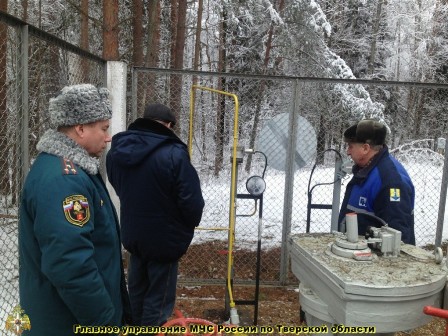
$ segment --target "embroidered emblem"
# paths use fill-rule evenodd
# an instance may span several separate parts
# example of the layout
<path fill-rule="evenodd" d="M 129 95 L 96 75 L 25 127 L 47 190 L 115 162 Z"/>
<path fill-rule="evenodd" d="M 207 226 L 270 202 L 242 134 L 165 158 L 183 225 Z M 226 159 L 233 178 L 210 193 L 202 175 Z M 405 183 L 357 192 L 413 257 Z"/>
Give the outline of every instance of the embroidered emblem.
<path fill-rule="evenodd" d="M 17 305 L 7 317 L 7 318 L 5 322 L 5 327 L 7 331 L 11 331 L 12 332 L 16 335 L 21 335 L 24 330 L 29 330 L 31 329 L 31 325 L 29 317 L 25 313 L 23 309 L 22 310 L 20 305 Z"/>
<path fill-rule="evenodd" d="M 72 195 L 68 197 L 63 201 L 63 208 L 67 221 L 70 223 L 81 227 L 89 221 L 90 215 L 89 205 L 86 197 L 82 195 Z"/>
<path fill-rule="evenodd" d="M 63 158 L 61 164 L 62 162 L 63 173 L 67 175 L 76 175 L 77 173 L 75 166 L 70 160 Z"/>
<path fill-rule="evenodd" d="M 393 202 L 399 202 L 400 200 L 400 189 L 396 188 L 390 188 L 390 201 Z"/>
<path fill-rule="evenodd" d="M 359 206 L 366 207 L 367 205 L 367 198 L 365 197 L 360 197 L 359 200 Z"/>

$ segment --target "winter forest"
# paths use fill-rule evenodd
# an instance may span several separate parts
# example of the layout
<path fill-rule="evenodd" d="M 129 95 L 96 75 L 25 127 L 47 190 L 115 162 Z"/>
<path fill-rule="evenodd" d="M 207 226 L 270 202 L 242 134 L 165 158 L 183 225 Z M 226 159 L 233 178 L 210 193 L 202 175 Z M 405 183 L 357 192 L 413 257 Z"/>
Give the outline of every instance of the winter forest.
<path fill-rule="evenodd" d="M 141 114 L 143 104 L 155 98 L 170 106 L 180 122 L 175 125 L 182 141 L 188 139 L 190 87 L 196 84 L 236 94 L 240 102 L 239 139 L 247 148 L 255 149 L 265 124 L 281 113 L 297 115 L 291 106 L 300 90 L 299 115 L 310 123 L 315 133 L 317 154 L 310 154 L 317 164 L 325 163 L 311 181 L 312 167 L 289 174 L 268 169 L 263 247 L 282 249 L 290 224 L 292 232 L 306 232 L 307 183 L 326 185 L 334 180 L 334 163 L 323 159 L 325 151 L 333 158 L 336 151 L 343 153 L 343 129 L 366 116 L 385 121 L 390 131 L 388 143 L 392 153 L 401 157 L 413 175 L 417 192 L 416 222 L 418 245 L 434 241 L 444 157 L 434 149 L 435 140 L 448 137 L 448 0 L 97 0 L 0 0 L 0 14 L 5 13 L 48 33 L 100 57 L 99 61 L 63 48 L 61 41 L 53 42 L 32 34 L 27 44 L 21 42 L 17 27 L 0 19 L 0 225 L 0 249 L 10 262 L 6 282 L 12 289 L 0 290 L 0 300 L 16 302 L 17 210 L 22 174 L 37 154 L 36 143 L 47 127 L 48 100 L 65 85 L 97 80 L 104 85 L 104 60 L 125 62 L 128 66 L 126 96 L 126 113 L 129 118 L 132 103 Z M 206 201 L 206 206 L 201 227 L 227 226 L 230 186 L 230 149 L 232 145 L 232 101 L 201 93 L 197 94 L 198 118 L 194 120 L 195 137 L 192 160 L 199 173 Z M 241 247 L 254 246 L 258 222 L 247 216 L 254 206 L 247 202 L 238 209 L 243 230 L 238 232 L 237 240 Z M 313 211 L 311 232 L 328 232 L 331 224 L 330 211 Z M 244 172 L 238 176 L 240 187 L 244 187 L 245 174 L 260 174 L 265 161 L 249 158 L 244 161 Z M 27 97 L 21 97 L 20 68 L 23 64 L 18 45 L 27 52 Z M 228 238 L 226 230 L 216 234 L 204 230 L 194 235 L 198 245 L 218 239 L 224 241 Z M 315 191 L 313 202 L 325 204 L 332 201 L 331 185 Z M 133 86 L 132 70 L 139 71 L 136 91 Z M 202 255 L 191 259 L 207 262 L 216 258 Z M 22 109 L 27 111 L 28 123 L 25 127 L 21 120 Z M 283 262 L 283 258 L 276 254 L 273 263 Z M 279 268 L 284 271 L 287 266 L 284 262 Z"/>
<path fill-rule="evenodd" d="M 124 61 L 130 65 L 155 68 L 178 69 L 257 75 L 314 77 L 434 83 L 448 83 L 448 0 L 188 0 L 102 0 L 58 0 L 54 1 L 0 0 L 0 9 L 31 24 L 108 60 Z M 446 88 L 419 88 L 381 85 L 337 84 L 328 85 L 324 83 L 309 87 L 303 103 L 316 130 L 321 149 L 340 146 L 341 132 L 351 122 L 365 116 L 383 119 L 390 127 L 392 148 L 416 139 L 434 139 L 446 136 L 448 124 Z M 242 121 L 248 134 L 257 132 L 259 122 L 271 102 L 263 98 L 271 96 L 279 88 L 267 82 L 255 84 L 239 82 L 237 92 L 250 111 Z M 227 89 L 230 83 L 218 82 L 218 89 Z M 0 76 L 0 88 L 4 87 L 5 76 Z M 0 69 L 7 67 L 0 63 Z"/>

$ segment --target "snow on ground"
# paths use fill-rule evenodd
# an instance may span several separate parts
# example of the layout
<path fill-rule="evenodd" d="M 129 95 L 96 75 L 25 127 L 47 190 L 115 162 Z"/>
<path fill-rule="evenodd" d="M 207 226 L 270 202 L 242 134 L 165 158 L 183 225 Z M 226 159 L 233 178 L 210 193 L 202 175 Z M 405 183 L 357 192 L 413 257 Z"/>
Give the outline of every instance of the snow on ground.
<path fill-rule="evenodd" d="M 413 181 L 416 193 L 415 208 L 415 230 L 417 245 L 421 246 L 435 241 L 437 218 L 439 207 L 440 188 L 442 179 L 442 167 L 437 167 L 414 163 L 405 165 Z M 270 248 L 280 246 L 282 238 L 284 203 L 285 178 L 284 174 L 269 175 L 269 169 L 265 177 L 266 188 L 263 198 L 262 235 L 262 242 L 263 248 Z M 228 228 L 229 222 L 229 211 L 230 177 L 228 183 L 203 185 L 203 190 L 206 200 L 206 205 L 200 228 Z M 310 170 L 303 170 L 295 173 L 294 179 L 292 208 L 291 233 L 297 233 L 306 232 L 307 208 L 307 194 Z M 235 232 L 235 240 L 241 247 L 256 248 L 259 221 L 257 212 L 253 217 L 236 217 Z M 331 228 L 331 210 L 320 210 L 318 217 L 312 213 L 311 232 L 329 232 Z M 193 243 L 198 244 L 212 240 L 226 240 L 228 236 L 227 231 L 201 230 L 196 231 Z M 331 204 L 334 185 L 323 185 L 316 187 L 313 191 L 313 202 Z M 313 176 L 311 187 L 316 184 L 333 182 L 334 176 L 334 167 L 316 169 Z M 254 201 L 238 199 L 236 214 L 251 214 L 254 209 Z M 343 181 L 341 193 L 341 203 L 345 189 L 350 177 L 348 175 Z M 448 230 L 443 230 L 443 239 L 448 239 Z M 238 189 L 238 193 L 246 193 L 243 180 L 243 187 Z M 448 215 L 446 211 L 445 216 L 445 225 L 448 225 Z M 324 199 L 318 199 L 318 195 L 324 195 Z"/>

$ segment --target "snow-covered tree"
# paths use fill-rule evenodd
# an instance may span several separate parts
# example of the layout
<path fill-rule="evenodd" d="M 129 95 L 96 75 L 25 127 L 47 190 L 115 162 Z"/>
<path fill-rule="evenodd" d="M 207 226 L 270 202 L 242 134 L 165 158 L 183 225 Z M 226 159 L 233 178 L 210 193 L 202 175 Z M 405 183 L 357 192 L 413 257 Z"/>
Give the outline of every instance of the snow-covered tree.
<path fill-rule="evenodd" d="M 185 25 L 179 25 L 173 15 L 179 1 L 118 0 L 119 12 L 117 28 L 119 32 L 118 59 L 133 64 L 134 60 L 152 67 L 170 68 L 175 52 L 177 68 L 224 72 L 324 77 L 347 79 L 357 78 L 414 81 L 446 81 L 447 42 L 447 0 L 202 0 L 201 18 L 197 16 L 199 1 L 186 2 Z M 440 136 L 447 132 L 445 91 L 413 88 L 320 83 L 303 85 L 302 111 L 317 129 L 321 149 L 339 145 L 341 132 L 349 123 L 362 118 L 372 117 L 385 121 L 391 129 L 393 145 L 412 138 Z M 74 44 L 81 44 L 97 55 L 102 55 L 103 0 L 88 1 L 88 14 L 84 3 L 69 0 L 9 1 L 8 12 L 20 18 L 26 18 L 28 22 Z M 292 100 L 290 89 L 270 82 L 238 77 L 233 79 L 203 80 L 210 86 L 236 93 L 241 100 L 240 130 L 245 142 L 252 146 L 260 128 L 260 120 L 271 117 L 285 109 L 286 103 Z M 164 78 L 151 74 L 139 79 L 139 89 L 145 92 L 139 99 L 139 112 L 146 100 L 159 97 L 167 103 L 178 94 L 179 87 L 167 88 Z M 215 143 L 205 138 L 217 138 L 208 131 L 206 121 L 212 117 L 219 122 L 220 132 L 227 137 L 231 127 L 225 104 L 211 99 L 200 103 L 211 107 L 203 120 L 203 147 Z M 61 76 L 61 81 L 50 84 L 56 87 L 65 84 L 63 78 L 73 74 L 53 64 L 58 59 L 46 59 Z M 185 26 L 184 41 L 176 39 L 180 26 Z M 185 77 L 179 85 L 183 88 L 191 86 Z M 186 101 L 177 101 L 176 106 L 184 106 Z M 43 68 L 37 62 L 32 69 Z M 138 16 L 133 11 L 137 4 Z"/>
<path fill-rule="evenodd" d="M 291 75 L 308 76 L 344 79 L 352 79 L 356 78 L 344 59 L 331 50 L 328 44 L 332 31 L 331 26 L 325 14 L 319 4 L 313 0 L 300 0 L 295 1 L 285 8 L 284 19 L 285 25 L 282 36 L 282 54 L 285 58 L 284 72 Z M 369 93 L 361 84 L 338 84 L 332 85 L 326 84 L 318 88 L 313 85 L 308 85 L 303 88 L 308 93 L 303 96 L 303 112 L 307 118 L 313 120 L 319 134 L 318 147 L 321 151 L 330 146 L 338 146 L 342 138 L 341 131 L 353 121 L 365 118 L 375 118 L 384 121 L 383 105 L 372 100 Z"/>

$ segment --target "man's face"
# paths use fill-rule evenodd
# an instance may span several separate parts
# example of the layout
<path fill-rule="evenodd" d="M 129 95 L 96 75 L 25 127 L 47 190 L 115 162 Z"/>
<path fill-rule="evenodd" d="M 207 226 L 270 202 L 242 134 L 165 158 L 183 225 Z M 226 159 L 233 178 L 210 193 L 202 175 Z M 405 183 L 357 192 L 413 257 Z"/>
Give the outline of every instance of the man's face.
<path fill-rule="evenodd" d="M 369 160 L 368 155 L 370 147 L 370 145 L 369 144 L 361 143 L 348 142 L 347 145 L 347 155 L 351 157 L 355 164 L 362 167 L 367 164 L 368 160 Z"/>
<path fill-rule="evenodd" d="M 89 155 L 93 157 L 100 157 L 105 149 L 106 149 L 107 143 L 111 141 L 111 137 L 109 134 L 109 128 L 110 124 L 109 120 L 104 120 L 79 126 L 83 127 L 82 128 L 82 136 L 80 145 L 85 148 Z"/>

